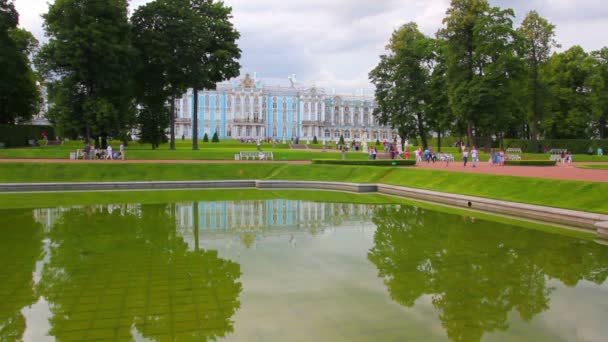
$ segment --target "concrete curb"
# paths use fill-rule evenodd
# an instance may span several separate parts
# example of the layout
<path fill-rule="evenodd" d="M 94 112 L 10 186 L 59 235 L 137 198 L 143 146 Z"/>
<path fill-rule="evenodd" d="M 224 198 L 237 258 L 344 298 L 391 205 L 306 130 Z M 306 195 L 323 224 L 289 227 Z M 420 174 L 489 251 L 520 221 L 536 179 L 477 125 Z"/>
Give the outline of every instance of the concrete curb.
<path fill-rule="evenodd" d="M 608 239 L 608 215 L 519 203 L 462 195 L 383 184 L 365 184 L 338 182 L 259 180 L 219 180 L 217 181 L 181 181 L 137 182 L 97 182 L 75 183 L 8 183 L 0 184 L 0 193 L 31 192 L 87 191 L 106 190 L 158 190 L 181 189 L 227 189 L 238 188 L 261 189 L 298 189 L 343 191 L 359 193 L 377 193 L 422 200 L 502 214 L 579 227 L 596 233 L 600 239 Z"/>

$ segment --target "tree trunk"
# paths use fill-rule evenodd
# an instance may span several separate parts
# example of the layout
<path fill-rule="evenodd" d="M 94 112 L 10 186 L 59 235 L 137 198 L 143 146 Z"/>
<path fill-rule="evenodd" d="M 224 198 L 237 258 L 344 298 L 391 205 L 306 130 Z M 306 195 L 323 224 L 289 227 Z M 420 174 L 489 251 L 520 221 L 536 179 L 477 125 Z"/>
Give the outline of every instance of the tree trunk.
<path fill-rule="evenodd" d="M 175 96 L 174 93 L 171 97 L 170 110 L 171 115 L 170 118 L 170 147 L 171 151 L 176 149 L 175 144 Z"/>
<path fill-rule="evenodd" d="M 428 148 L 428 144 L 424 127 L 424 124 L 422 118 L 422 114 L 419 112 L 416 114 L 417 118 L 418 132 L 421 138 L 423 146 L 423 149 L 427 149 Z"/>
<path fill-rule="evenodd" d="M 607 122 L 606 118 L 603 118 L 603 117 L 599 119 L 599 131 L 600 139 L 606 139 L 607 133 L 606 127 L 607 123 Z"/>
<path fill-rule="evenodd" d="M 199 149 L 198 144 L 198 89 L 194 88 L 196 89 L 193 89 L 193 115 L 192 120 L 193 126 L 192 128 L 193 150 L 197 150 Z"/>
<path fill-rule="evenodd" d="M 531 131 L 533 150 L 536 154 L 540 152 L 540 148 L 538 138 L 538 123 L 540 119 L 540 104 L 538 98 L 538 66 L 534 64 L 533 69 L 533 88 L 532 101 L 533 101 L 532 105 L 533 115 L 532 122 Z"/>
<path fill-rule="evenodd" d="M 438 142 L 437 152 L 441 152 L 441 139 L 442 135 L 441 130 L 438 130 L 438 138 L 437 142 Z"/>
<path fill-rule="evenodd" d="M 473 133 L 473 123 L 470 121 L 468 121 L 467 124 L 467 146 L 475 146 L 475 137 Z"/>
<path fill-rule="evenodd" d="M 102 134 L 101 139 L 101 147 L 104 149 L 108 148 L 107 147 L 107 136 L 104 132 L 104 134 Z"/>
<path fill-rule="evenodd" d="M 86 124 L 85 135 L 85 141 L 88 145 L 90 143 L 91 139 L 91 128 L 90 124 Z"/>

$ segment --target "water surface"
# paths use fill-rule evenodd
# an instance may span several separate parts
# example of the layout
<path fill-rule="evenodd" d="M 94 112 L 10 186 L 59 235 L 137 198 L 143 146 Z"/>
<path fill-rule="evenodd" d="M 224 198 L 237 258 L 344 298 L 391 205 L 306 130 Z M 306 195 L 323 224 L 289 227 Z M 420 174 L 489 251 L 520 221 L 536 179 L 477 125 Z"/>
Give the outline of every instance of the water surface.
<path fill-rule="evenodd" d="M 213 340 L 246 341 L 333 341 L 337 340 L 460 341 L 544 340 L 549 341 L 605 341 L 608 331 L 605 319 L 608 313 L 608 248 L 592 241 L 403 205 L 375 205 L 269 200 L 255 201 L 106 205 L 47 209 L 0 210 L 4 223 L 0 231 L 0 340 L 51 341 L 196 341 Z"/>

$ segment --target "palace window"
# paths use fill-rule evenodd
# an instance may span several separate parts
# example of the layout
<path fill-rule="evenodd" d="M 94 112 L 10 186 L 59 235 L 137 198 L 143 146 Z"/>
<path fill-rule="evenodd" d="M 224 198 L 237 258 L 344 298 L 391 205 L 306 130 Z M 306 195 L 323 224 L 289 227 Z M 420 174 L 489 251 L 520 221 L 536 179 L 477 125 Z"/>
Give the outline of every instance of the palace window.
<path fill-rule="evenodd" d="M 324 136 L 327 138 L 328 138 L 332 137 L 330 136 L 330 132 L 327 128 L 324 132 Z"/>
<path fill-rule="evenodd" d="M 345 140 L 346 139 L 350 139 L 351 135 L 350 130 L 346 130 L 344 133 Z"/>
<path fill-rule="evenodd" d="M 334 137 L 337 138 L 341 137 L 340 136 L 340 132 L 336 130 L 334 133 Z"/>

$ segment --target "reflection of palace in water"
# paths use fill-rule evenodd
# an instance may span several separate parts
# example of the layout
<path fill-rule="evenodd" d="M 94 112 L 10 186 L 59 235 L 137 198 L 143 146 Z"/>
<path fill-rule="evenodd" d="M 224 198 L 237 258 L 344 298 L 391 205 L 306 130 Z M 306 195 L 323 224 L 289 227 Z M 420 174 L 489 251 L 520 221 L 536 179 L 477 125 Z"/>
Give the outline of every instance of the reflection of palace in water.
<path fill-rule="evenodd" d="M 328 229 L 343 226 L 354 226 L 369 222 L 377 205 L 309 202 L 292 200 L 274 199 L 276 200 L 256 200 L 229 202 L 225 201 L 198 202 L 180 203 L 167 205 L 167 210 L 173 211 L 175 219 L 176 229 L 192 249 L 197 235 L 199 239 L 214 239 L 239 236 L 248 247 L 253 239 L 258 239 L 269 236 L 279 236 L 283 234 L 291 234 L 295 232 L 307 232 L 314 235 L 319 234 Z M 97 205 L 81 207 L 92 212 L 104 210 L 109 213 L 132 214 L 138 215 L 141 211 L 142 204 L 115 204 L 111 205 Z M 33 218 L 47 230 L 60 218 L 63 212 L 70 209 L 59 208 L 35 209 Z"/>

